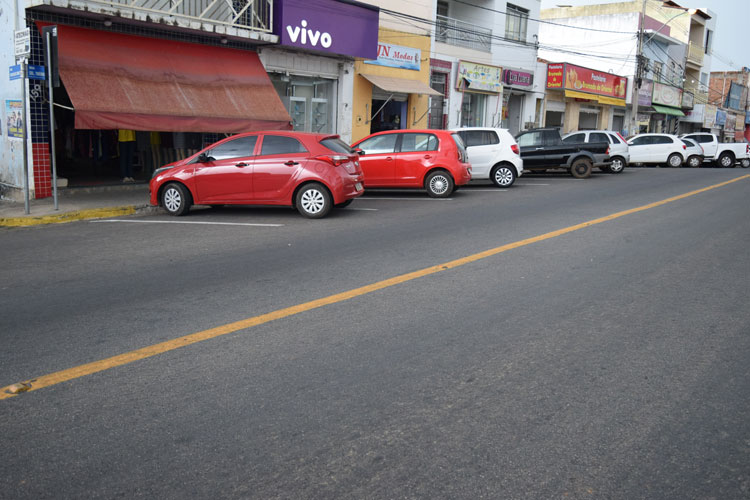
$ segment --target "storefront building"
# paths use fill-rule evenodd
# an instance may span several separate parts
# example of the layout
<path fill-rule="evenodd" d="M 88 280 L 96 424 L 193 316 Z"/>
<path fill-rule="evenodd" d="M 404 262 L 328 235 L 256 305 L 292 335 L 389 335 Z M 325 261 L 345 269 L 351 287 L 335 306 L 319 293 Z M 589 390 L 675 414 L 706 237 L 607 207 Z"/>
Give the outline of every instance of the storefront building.
<path fill-rule="evenodd" d="M 354 81 L 354 61 L 356 57 L 372 59 L 377 58 L 379 11 L 377 7 L 352 1 L 324 0 L 278 0 L 275 4 L 274 32 L 279 38 L 279 46 L 258 48 L 259 55 L 270 78 L 290 116 L 293 130 L 320 133 L 338 133 L 347 143 L 352 138 L 352 92 Z"/>
<path fill-rule="evenodd" d="M 686 116 L 682 109 L 683 99 L 683 89 L 659 82 L 653 82 L 652 107 L 654 111 L 651 117 L 650 130 L 652 132 L 675 134 L 679 133 L 679 118 Z"/>
<path fill-rule="evenodd" d="M 147 15 L 136 7 L 118 12 L 119 17 L 100 10 L 101 6 L 85 3 L 62 9 L 48 5 L 39 5 L 25 11 L 25 25 L 31 29 L 30 65 L 45 66 L 45 52 L 41 32 L 45 26 L 56 26 L 57 63 L 53 68 L 59 75 L 59 85 L 53 90 L 54 122 L 50 118 L 46 81 L 31 81 L 28 89 L 29 189 L 31 198 L 43 198 L 52 195 L 51 164 L 52 160 L 50 123 L 54 123 L 55 161 L 59 178 L 58 185 L 83 186 L 148 181 L 154 168 L 189 155 L 226 134 L 265 129 L 290 129 L 290 117 L 255 51 L 259 45 L 276 43 L 278 38 L 270 32 L 270 11 L 237 12 L 229 22 L 222 12 L 205 12 L 194 5 L 185 5 L 171 13 L 171 23 L 158 22 L 162 15 L 152 12 Z M 2 171 L 0 175 L 3 196 L 16 199 L 23 195 L 17 173 Z M 11 169 L 24 167 L 15 162 Z"/>
<path fill-rule="evenodd" d="M 581 130 L 611 129 L 618 131 L 623 130 L 626 103 L 625 96 L 627 85 L 627 78 L 566 63 L 549 63 L 547 67 L 546 96 L 544 104 L 544 126 L 560 126 L 563 133 Z"/>
<path fill-rule="evenodd" d="M 525 109 L 527 99 L 532 90 L 534 82 L 534 77 L 533 73 L 518 69 L 508 68 L 502 69 L 503 95 L 503 110 L 501 126 L 508 129 L 513 136 L 525 128 L 522 117 L 526 114 Z"/>
<path fill-rule="evenodd" d="M 430 37 L 417 35 L 380 27 L 375 57 L 357 59 L 354 64 L 352 127 L 352 143 L 372 133 L 384 130 L 401 129 L 420 129 L 427 128 L 431 97 L 439 97 L 443 94 L 429 87 L 431 74 L 429 61 Z"/>
<path fill-rule="evenodd" d="M 503 88 L 502 81 L 502 67 L 465 61 L 458 61 L 456 89 L 461 94 L 461 107 L 459 123 L 460 127 L 477 127 L 481 126 L 496 127 L 500 126 L 503 114 L 502 99 Z"/>

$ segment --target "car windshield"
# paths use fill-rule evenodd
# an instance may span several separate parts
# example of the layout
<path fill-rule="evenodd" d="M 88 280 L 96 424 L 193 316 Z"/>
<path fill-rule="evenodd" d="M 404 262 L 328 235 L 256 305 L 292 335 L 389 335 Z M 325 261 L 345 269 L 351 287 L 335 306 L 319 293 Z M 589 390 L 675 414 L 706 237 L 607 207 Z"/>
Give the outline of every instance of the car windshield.
<path fill-rule="evenodd" d="M 335 137 L 330 137 L 324 139 L 320 141 L 320 145 L 321 144 L 330 150 L 337 153 L 349 154 L 353 153 L 351 147 L 345 142 L 339 138 Z"/>

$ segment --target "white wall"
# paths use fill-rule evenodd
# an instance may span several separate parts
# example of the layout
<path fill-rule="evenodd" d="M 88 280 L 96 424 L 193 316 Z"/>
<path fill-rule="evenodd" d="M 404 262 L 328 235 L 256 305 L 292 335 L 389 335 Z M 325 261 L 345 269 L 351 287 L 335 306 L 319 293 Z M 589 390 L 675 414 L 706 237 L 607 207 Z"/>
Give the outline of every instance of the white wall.
<path fill-rule="evenodd" d="M 9 139 L 7 133 L 6 100 L 22 100 L 22 80 L 10 81 L 8 77 L 8 67 L 15 64 L 14 51 L 14 32 L 16 26 L 25 27 L 23 19 L 23 2 L 20 2 L 17 8 L 13 0 L 0 0 L 0 50 L 0 67 L 4 73 L 0 77 L 0 127 L 2 131 L 2 138 L 0 138 L 0 196 L 9 197 L 13 193 L 17 200 L 19 192 L 9 193 L 9 188 L 21 189 L 23 185 L 23 144 L 21 139 Z M 20 9 L 20 15 L 16 16 L 16 8 Z"/>

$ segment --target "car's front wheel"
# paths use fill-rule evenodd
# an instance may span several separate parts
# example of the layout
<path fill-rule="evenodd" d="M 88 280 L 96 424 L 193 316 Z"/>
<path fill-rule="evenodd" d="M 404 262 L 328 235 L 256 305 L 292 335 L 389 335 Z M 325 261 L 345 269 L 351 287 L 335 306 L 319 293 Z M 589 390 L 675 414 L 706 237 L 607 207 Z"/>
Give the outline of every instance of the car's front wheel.
<path fill-rule="evenodd" d="M 511 166 L 502 164 L 501 165 L 495 166 L 491 172 L 491 178 L 493 182 L 497 187 L 504 188 L 510 187 L 514 184 L 516 177 L 515 169 Z"/>
<path fill-rule="evenodd" d="M 310 183 L 300 188 L 295 197 L 295 206 L 300 214 L 307 218 L 315 219 L 324 217 L 330 212 L 332 205 L 332 199 L 330 194 L 324 186 L 318 183 Z"/>
<path fill-rule="evenodd" d="M 696 168 L 700 166 L 702 162 L 702 160 L 700 156 L 696 155 L 693 155 L 688 158 L 687 162 L 686 162 L 688 166 L 692 168 Z"/>
<path fill-rule="evenodd" d="M 746 168 L 750 167 L 750 159 L 742 159 L 740 163 L 740 164 L 742 168 Z"/>
<path fill-rule="evenodd" d="M 683 161 L 682 157 L 678 154 L 677 153 L 673 153 L 668 157 L 667 164 L 670 167 L 674 168 L 679 167 L 682 165 Z"/>
<path fill-rule="evenodd" d="M 454 182 L 451 176 L 446 171 L 438 170 L 430 173 L 425 179 L 424 186 L 429 196 L 435 198 L 442 198 L 450 196 L 454 189 Z"/>
<path fill-rule="evenodd" d="M 162 192 L 161 201 L 164 208 L 170 215 L 179 216 L 186 214 L 192 204 L 192 198 L 189 191 L 184 185 L 177 183 L 171 183 L 166 186 Z"/>

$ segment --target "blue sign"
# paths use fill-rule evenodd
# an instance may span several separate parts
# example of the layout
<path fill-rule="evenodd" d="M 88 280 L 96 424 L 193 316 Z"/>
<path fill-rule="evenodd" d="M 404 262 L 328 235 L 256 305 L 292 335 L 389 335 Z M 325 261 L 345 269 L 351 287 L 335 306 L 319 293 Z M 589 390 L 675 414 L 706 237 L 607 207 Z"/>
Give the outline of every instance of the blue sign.
<path fill-rule="evenodd" d="M 9 74 L 10 80 L 17 80 L 21 78 L 22 74 L 21 65 L 13 65 L 9 67 Z"/>
<path fill-rule="evenodd" d="M 46 80 L 45 66 L 28 65 L 28 78 L 34 80 Z"/>

